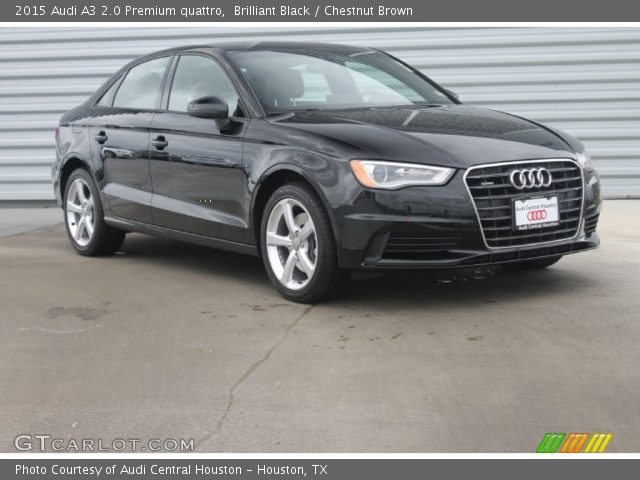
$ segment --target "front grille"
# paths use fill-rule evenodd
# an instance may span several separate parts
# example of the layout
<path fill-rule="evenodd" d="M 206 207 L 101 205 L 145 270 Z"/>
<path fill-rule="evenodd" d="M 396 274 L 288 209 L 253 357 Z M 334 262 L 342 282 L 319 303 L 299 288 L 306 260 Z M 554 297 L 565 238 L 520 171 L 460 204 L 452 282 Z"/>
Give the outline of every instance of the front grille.
<path fill-rule="evenodd" d="M 465 180 L 474 202 L 487 246 L 493 248 L 504 248 L 558 241 L 573 238 L 578 232 L 582 213 L 583 195 L 583 181 L 581 169 L 575 162 L 567 160 L 556 161 L 542 160 L 506 164 L 478 166 L 470 168 L 465 176 Z M 532 230 L 518 231 L 513 228 L 513 203 L 516 198 L 532 198 L 537 196 L 557 196 L 559 204 L 559 225 Z M 523 190 L 517 190 L 510 182 L 511 172 L 515 169 L 542 168 L 546 168 L 552 174 L 552 182 L 550 186 Z"/>
<path fill-rule="evenodd" d="M 387 239 L 382 258 L 388 259 L 407 260 L 419 260 L 442 259 L 447 258 L 447 252 L 457 247 L 460 240 L 460 237 L 435 237 L 426 233 L 418 231 L 396 231 L 390 233 Z"/>

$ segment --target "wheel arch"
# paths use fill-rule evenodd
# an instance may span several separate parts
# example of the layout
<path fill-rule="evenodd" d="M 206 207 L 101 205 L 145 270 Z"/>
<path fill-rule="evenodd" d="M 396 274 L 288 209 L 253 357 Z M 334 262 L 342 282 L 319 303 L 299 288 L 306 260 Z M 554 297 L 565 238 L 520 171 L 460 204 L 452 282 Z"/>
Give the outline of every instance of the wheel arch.
<path fill-rule="evenodd" d="M 260 253 L 260 232 L 262 220 L 267 201 L 276 190 L 285 184 L 299 182 L 307 184 L 319 197 L 329 217 L 333 234 L 336 241 L 338 241 L 338 231 L 334 213 L 329 202 L 324 194 L 320 185 L 309 177 L 304 170 L 294 165 L 287 164 L 276 166 L 264 172 L 258 181 L 252 195 L 250 214 L 252 235 Z"/>
<path fill-rule="evenodd" d="M 64 200 L 64 194 L 68 180 L 73 171 L 79 168 L 83 168 L 89 172 L 93 176 L 91 169 L 87 161 L 83 159 L 80 155 L 74 154 L 70 154 L 64 161 L 60 169 L 60 172 L 58 180 L 58 186 L 61 200 Z"/>

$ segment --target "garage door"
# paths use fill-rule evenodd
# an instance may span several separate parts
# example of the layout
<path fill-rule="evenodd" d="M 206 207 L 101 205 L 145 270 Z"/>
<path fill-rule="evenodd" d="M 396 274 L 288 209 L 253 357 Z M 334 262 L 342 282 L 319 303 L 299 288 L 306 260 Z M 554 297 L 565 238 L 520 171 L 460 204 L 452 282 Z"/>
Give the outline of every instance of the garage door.
<path fill-rule="evenodd" d="M 458 93 L 463 102 L 507 111 L 551 124 L 576 136 L 585 142 L 603 176 L 605 194 L 609 197 L 640 196 L 640 28 L 476 28 L 472 29 L 430 28 L 277 28 L 184 28 L 112 28 L 0 28 L 0 200 L 45 200 L 53 198 L 49 173 L 54 154 L 53 130 L 61 114 L 84 100 L 112 73 L 132 58 L 160 49 L 178 45 L 220 42 L 247 39 L 274 39 L 307 40 L 355 44 L 382 48 L 421 69 L 435 80 Z"/>

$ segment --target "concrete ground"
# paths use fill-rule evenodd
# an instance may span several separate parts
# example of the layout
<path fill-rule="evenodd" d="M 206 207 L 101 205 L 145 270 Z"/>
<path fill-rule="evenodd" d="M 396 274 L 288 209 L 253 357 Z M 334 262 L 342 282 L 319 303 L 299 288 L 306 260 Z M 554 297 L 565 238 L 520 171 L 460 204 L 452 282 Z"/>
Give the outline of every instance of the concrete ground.
<path fill-rule="evenodd" d="M 121 252 L 110 258 L 82 258 L 73 252 L 60 225 L 0 238 L 0 451 L 13 452 L 16 435 L 44 433 L 65 439 L 165 438 L 193 438 L 198 452 L 533 452 L 546 432 L 613 432 L 608 452 L 639 452 L 640 448 L 640 201 L 607 201 L 599 229 L 603 242 L 601 250 L 568 257 L 549 270 L 526 273 L 406 274 L 359 279 L 340 300 L 311 307 L 289 303 L 275 294 L 258 259 L 130 234 Z M 0 211 L 0 224 L 5 232 L 13 211 Z"/>
<path fill-rule="evenodd" d="M 60 223 L 62 220 L 61 210 L 53 205 L 48 208 L 34 208 L 30 207 L 12 208 L 0 208 L 0 238 L 26 232 Z"/>

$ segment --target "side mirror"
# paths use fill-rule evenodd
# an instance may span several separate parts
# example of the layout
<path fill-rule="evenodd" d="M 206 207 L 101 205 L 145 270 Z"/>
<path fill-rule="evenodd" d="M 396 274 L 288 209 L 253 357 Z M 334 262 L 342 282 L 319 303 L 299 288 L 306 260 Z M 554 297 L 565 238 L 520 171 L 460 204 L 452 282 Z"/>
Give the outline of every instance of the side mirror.
<path fill-rule="evenodd" d="M 459 102 L 460 100 L 459 96 L 456 93 L 449 89 L 445 88 L 444 89 L 448 95 L 452 97 L 457 101 Z"/>
<path fill-rule="evenodd" d="M 188 103 L 187 109 L 188 115 L 200 118 L 215 119 L 227 119 L 229 116 L 228 106 L 224 101 L 217 97 L 213 96 L 207 96 L 198 98 Z"/>

